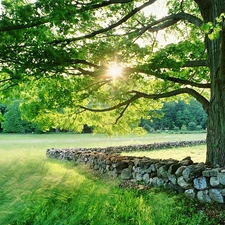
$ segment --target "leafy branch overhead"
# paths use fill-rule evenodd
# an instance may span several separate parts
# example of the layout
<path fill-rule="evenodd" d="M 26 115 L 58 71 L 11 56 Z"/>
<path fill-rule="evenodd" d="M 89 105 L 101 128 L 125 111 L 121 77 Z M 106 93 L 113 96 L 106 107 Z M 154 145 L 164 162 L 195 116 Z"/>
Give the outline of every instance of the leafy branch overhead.
<path fill-rule="evenodd" d="M 91 111 L 92 102 L 98 100 L 99 111 L 119 107 L 122 103 L 126 105 L 127 99 L 136 101 L 137 93 L 130 99 L 130 94 L 133 89 L 138 93 L 144 93 L 141 98 L 149 98 L 153 96 L 158 99 L 165 95 L 171 96 L 187 92 L 195 97 L 199 95 L 203 106 L 207 108 L 208 91 L 204 91 L 210 88 L 210 82 L 205 47 L 202 41 L 205 34 L 201 31 L 203 20 L 199 13 L 192 15 L 194 4 L 186 3 L 188 6 L 184 12 L 185 0 L 179 10 L 172 10 L 177 3 L 173 0 L 169 9 L 170 14 L 156 20 L 154 12 L 145 14 L 159 1 L 152 0 L 141 3 L 129 0 L 91 1 L 86 3 L 70 1 L 65 2 L 60 0 L 54 1 L 39 0 L 33 3 L 2 1 L 3 9 L 0 23 L 1 47 L 1 64 L 2 90 L 6 90 L 10 87 L 16 85 L 23 87 L 23 82 L 28 82 L 42 88 L 34 88 L 34 92 L 48 92 L 48 88 L 53 92 L 55 88 L 60 88 L 63 95 L 64 89 L 72 90 L 67 92 L 69 102 L 61 105 L 79 105 Z M 160 49 L 160 43 L 155 34 L 161 30 L 165 30 L 169 32 L 174 32 L 173 36 L 183 33 L 183 39 Z M 123 68 L 122 76 L 113 81 L 107 73 L 110 64 L 115 61 L 119 62 Z M 60 79 L 60 85 L 49 87 L 43 85 L 47 78 Z M 48 110 L 56 107 L 60 107 L 61 103 L 55 97 L 51 104 L 48 103 Z M 108 94 L 101 94 L 116 88 L 118 93 L 108 100 Z M 138 43 L 144 42 L 144 48 Z M 73 99 L 80 100 L 75 104 Z M 39 100 L 45 102 L 48 98 Z M 124 88 L 123 82 L 128 85 Z M 31 96 L 42 95 L 37 93 Z M 121 101 L 120 95 L 124 96 Z M 195 39 L 198 33 L 199 38 Z M 188 29 L 183 28 L 187 25 Z"/>
<path fill-rule="evenodd" d="M 146 14 L 158 1 L 152 0 L 141 3 L 129 0 L 93 1 L 84 3 L 71 1 L 49 1 L 41 0 L 33 3 L 2 1 L 3 9 L 0 24 L 0 33 L 2 42 L 0 46 L 1 70 L 1 90 L 8 90 L 11 86 L 19 86 L 23 91 L 25 99 L 29 99 L 30 104 L 39 104 L 43 105 L 34 113 L 30 113 L 34 118 L 43 117 L 49 111 L 55 110 L 60 114 L 60 108 L 67 108 L 76 109 L 82 108 L 91 112 L 95 111 L 104 112 L 120 108 L 119 116 L 114 117 L 116 121 L 121 120 L 126 111 L 131 108 L 130 103 L 134 102 L 141 98 L 150 99 L 158 99 L 187 93 L 199 99 L 205 109 L 208 109 L 208 91 L 210 84 L 205 48 L 202 41 L 204 34 L 200 29 L 197 33 L 201 36 L 196 40 L 197 30 L 204 24 L 200 15 L 190 15 L 192 5 L 185 11 L 173 11 L 159 19 L 155 18 L 154 12 Z M 185 37 L 176 43 L 167 45 L 162 48 L 156 34 L 161 30 L 169 30 L 171 26 L 177 36 L 181 32 Z M 120 77 L 111 78 L 108 73 L 110 66 L 114 62 L 120 63 L 123 69 Z M 32 85 L 31 95 L 27 93 L 28 85 Z M 188 29 L 182 30 L 185 24 L 190 24 Z M 144 42 L 144 47 L 138 43 Z M 145 109 L 142 114 L 147 114 Z"/>

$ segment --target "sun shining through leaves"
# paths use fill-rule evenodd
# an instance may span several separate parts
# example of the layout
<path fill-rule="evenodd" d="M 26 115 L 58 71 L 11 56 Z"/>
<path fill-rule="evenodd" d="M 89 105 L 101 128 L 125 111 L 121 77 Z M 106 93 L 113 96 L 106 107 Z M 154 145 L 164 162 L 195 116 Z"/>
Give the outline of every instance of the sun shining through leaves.
<path fill-rule="evenodd" d="M 123 68 L 122 70 L 122 66 L 118 65 L 120 64 L 114 63 L 108 68 L 108 72 L 109 76 L 113 78 L 113 80 L 114 80 L 119 77 L 121 76 Z"/>

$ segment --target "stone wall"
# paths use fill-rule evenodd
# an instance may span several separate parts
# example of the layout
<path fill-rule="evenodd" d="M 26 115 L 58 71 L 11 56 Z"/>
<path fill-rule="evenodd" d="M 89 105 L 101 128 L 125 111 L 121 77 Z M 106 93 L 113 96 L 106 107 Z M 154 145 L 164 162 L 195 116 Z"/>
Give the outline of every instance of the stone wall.
<path fill-rule="evenodd" d="M 106 148 L 93 148 L 87 149 L 83 148 L 57 149 L 53 148 L 46 151 L 46 155 L 51 158 L 74 161 L 78 163 L 84 163 L 88 165 L 93 169 L 98 171 L 103 174 L 108 174 L 109 176 L 118 177 L 123 180 L 129 180 L 151 186 L 170 188 L 179 192 L 184 193 L 186 197 L 194 199 L 196 198 L 201 201 L 209 203 L 213 202 L 224 203 L 225 197 L 225 168 L 214 167 L 210 167 L 202 163 L 195 163 L 188 157 L 180 161 L 172 159 L 153 159 L 145 157 L 140 157 L 122 156 L 117 152 L 128 151 L 136 151 L 153 149 L 166 147 L 166 143 L 162 143 L 158 144 L 133 146 L 108 147 Z M 190 144 L 190 142 L 180 142 L 181 146 L 191 145 L 194 145 L 194 141 Z M 173 143 L 168 143 L 167 147 L 180 146 Z M 202 144 L 204 141 L 200 141 Z"/>

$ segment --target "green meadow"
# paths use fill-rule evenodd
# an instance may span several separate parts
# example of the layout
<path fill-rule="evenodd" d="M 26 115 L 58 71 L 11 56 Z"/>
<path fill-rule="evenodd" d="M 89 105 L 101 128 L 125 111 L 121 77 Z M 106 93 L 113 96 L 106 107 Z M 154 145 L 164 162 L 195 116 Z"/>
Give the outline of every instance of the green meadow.
<path fill-rule="evenodd" d="M 187 134 L 183 135 L 153 134 L 139 137 L 134 135 L 119 137 L 109 137 L 102 135 L 80 134 L 40 134 L 18 135 L 0 134 L 0 225 L 100 225 L 143 225 L 188 224 L 192 225 L 201 224 L 219 224 L 225 218 L 221 215 L 213 217 L 206 213 L 211 208 L 185 199 L 174 193 L 154 188 L 146 190 L 123 188 L 119 187 L 120 180 L 100 176 L 94 173 L 84 166 L 77 165 L 73 162 L 69 162 L 54 160 L 46 158 L 45 153 L 46 149 L 53 147 L 59 148 L 68 147 L 99 147 L 117 145 L 139 144 L 168 141 L 185 140 L 196 140 L 205 138 L 205 134 Z M 191 148 L 187 148 L 187 153 L 197 154 L 199 159 L 201 153 L 204 161 L 205 146 L 196 146 Z M 168 158 L 171 158 L 171 149 L 147 152 L 152 158 L 156 156 L 160 158 L 159 151 L 165 158 L 168 150 Z M 175 155 L 183 154 L 184 149 L 174 149 Z"/>

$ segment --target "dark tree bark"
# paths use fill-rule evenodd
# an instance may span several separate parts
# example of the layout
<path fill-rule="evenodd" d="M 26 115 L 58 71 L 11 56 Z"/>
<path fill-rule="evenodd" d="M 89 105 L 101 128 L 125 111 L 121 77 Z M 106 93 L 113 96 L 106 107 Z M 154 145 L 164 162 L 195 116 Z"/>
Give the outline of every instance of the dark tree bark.
<path fill-rule="evenodd" d="M 207 153 L 206 162 L 207 164 L 225 166 L 225 68 L 225 27 L 223 22 L 222 26 L 223 28 L 220 35 L 220 38 L 213 40 L 211 40 L 206 36 L 205 43 L 207 51 L 208 63 L 210 69 L 211 87 L 211 94 L 209 108 L 208 112 L 207 131 Z M 225 0 L 196 0 L 197 5 L 198 4 L 205 23 L 209 22 L 216 23 L 216 17 L 218 17 L 225 12 Z"/>

